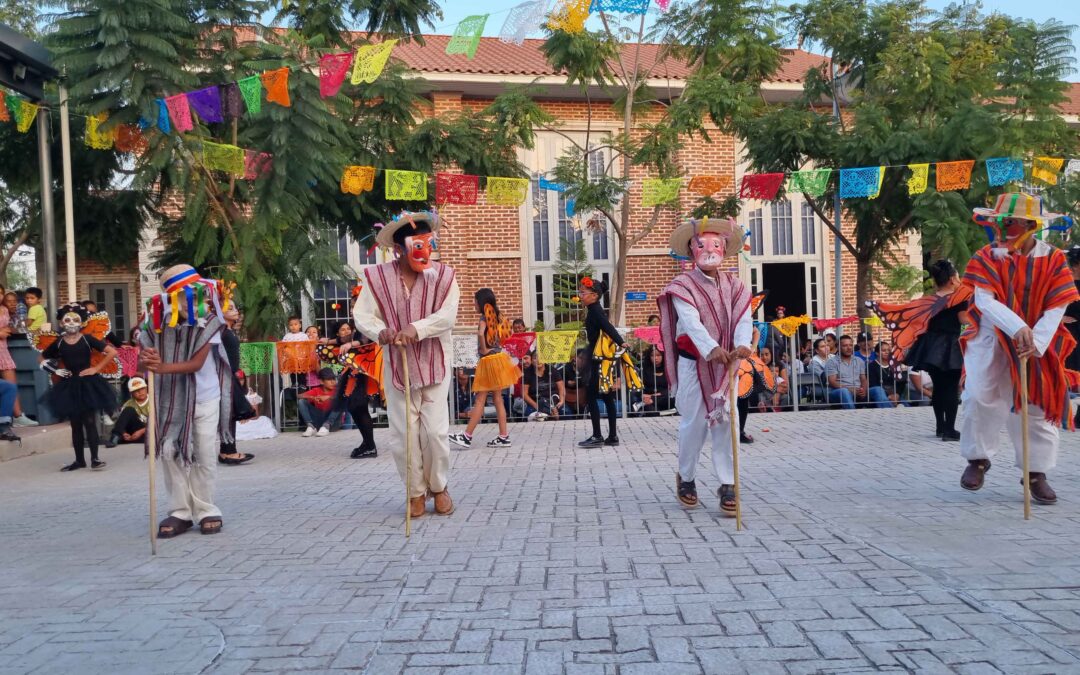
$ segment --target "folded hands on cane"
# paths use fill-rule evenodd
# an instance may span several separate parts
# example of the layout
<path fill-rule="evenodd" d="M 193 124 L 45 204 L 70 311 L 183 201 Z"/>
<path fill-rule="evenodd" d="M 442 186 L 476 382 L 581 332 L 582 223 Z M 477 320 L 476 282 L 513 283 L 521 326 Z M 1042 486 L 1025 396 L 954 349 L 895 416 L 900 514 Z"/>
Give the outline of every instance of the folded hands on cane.
<path fill-rule="evenodd" d="M 1019 358 L 1037 357 L 1039 356 L 1037 348 L 1034 342 L 1034 335 L 1032 329 L 1027 326 L 1023 326 L 1013 337 L 1013 338 Z"/>
<path fill-rule="evenodd" d="M 390 328 L 386 328 L 379 332 L 379 344 L 409 345 L 417 343 L 419 339 L 417 331 L 413 324 L 410 324 L 401 330 L 396 332 Z"/>
<path fill-rule="evenodd" d="M 729 351 L 717 345 L 706 357 L 706 360 L 720 363 L 728 365 L 735 361 L 747 358 L 751 355 L 751 350 L 745 346 L 740 346 L 733 350 Z"/>

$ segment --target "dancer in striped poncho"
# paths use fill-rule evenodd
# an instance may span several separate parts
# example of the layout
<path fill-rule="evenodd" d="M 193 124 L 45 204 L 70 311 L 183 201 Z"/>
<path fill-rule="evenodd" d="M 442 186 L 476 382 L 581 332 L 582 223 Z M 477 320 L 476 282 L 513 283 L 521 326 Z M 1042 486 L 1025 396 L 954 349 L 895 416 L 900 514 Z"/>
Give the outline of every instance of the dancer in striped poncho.
<path fill-rule="evenodd" d="M 978 251 L 968 264 L 963 283 L 974 287 L 971 327 L 961 336 L 966 374 L 960 444 L 962 456 L 969 462 L 960 482 L 965 489 L 979 490 L 997 447 L 1003 421 L 1015 448 L 1017 467 L 1022 466 L 1020 367 L 1026 357 L 1030 424 L 1029 437 L 1031 494 L 1036 503 L 1053 504 L 1057 499 L 1045 476 L 1056 465 L 1060 428 L 1073 429 L 1068 389 L 1076 384 L 1076 374 L 1065 370 L 1064 361 L 1077 343 L 1061 323 L 1067 305 L 1080 298 L 1067 265 L 1064 253 L 1032 235 L 1064 217 L 1043 211 L 1040 198 L 1020 193 L 1001 194 L 994 209 L 975 209 L 974 221 L 985 227 L 992 243 Z"/>

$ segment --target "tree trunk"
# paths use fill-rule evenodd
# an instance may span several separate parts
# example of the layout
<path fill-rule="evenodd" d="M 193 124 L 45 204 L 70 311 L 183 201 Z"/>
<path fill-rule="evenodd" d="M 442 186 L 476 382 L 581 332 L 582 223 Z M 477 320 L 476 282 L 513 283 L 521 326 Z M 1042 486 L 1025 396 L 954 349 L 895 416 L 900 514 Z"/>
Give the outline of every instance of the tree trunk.
<path fill-rule="evenodd" d="M 614 325 L 619 326 L 624 325 L 624 316 L 625 294 L 624 290 L 629 248 L 629 239 L 624 236 L 618 238 L 618 251 L 615 264 L 614 277 L 610 291 L 610 319 Z"/>
<path fill-rule="evenodd" d="M 871 299 L 872 285 L 872 261 L 859 258 L 856 262 L 856 313 L 861 317 L 865 317 L 870 316 L 871 312 L 866 306 L 866 301 Z"/>

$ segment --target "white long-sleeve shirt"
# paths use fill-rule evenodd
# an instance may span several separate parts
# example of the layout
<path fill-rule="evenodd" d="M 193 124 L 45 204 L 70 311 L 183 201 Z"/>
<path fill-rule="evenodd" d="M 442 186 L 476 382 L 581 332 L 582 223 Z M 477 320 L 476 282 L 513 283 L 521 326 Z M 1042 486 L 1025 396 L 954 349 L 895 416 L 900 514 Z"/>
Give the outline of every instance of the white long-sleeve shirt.
<path fill-rule="evenodd" d="M 974 304 L 981 314 L 984 322 L 1002 331 L 1005 335 L 1012 337 L 1028 324 L 1008 307 L 994 297 L 992 293 L 982 288 L 976 288 L 974 292 Z M 1045 352 L 1064 316 L 1066 307 L 1062 306 L 1048 310 L 1041 316 L 1032 329 L 1035 347 L 1040 356 Z M 1037 257 L 1045 257 L 1054 249 L 1043 241 L 1037 241 L 1030 255 Z"/>
<path fill-rule="evenodd" d="M 460 295 L 459 287 L 455 278 L 450 287 L 447 296 L 440 309 L 425 317 L 412 322 L 416 329 L 419 340 L 435 337 L 439 339 L 448 365 L 451 360 L 453 349 L 451 332 L 456 322 Z M 353 315 L 357 329 L 368 338 L 377 342 L 382 331 L 387 328 L 387 324 L 368 284 L 365 284 L 357 300 Z"/>
<path fill-rule="evenodd" d="M 686 334 L 694 344 L 701 356 L 705 357 L 714 349 L 720 345 L 709 333 L 701 321 L 699 312 L 695 307 L 678 298 L 673 298 L 673 302 L 678 318 L 676 329 L 676 335 Z M 733 343 L 734 347 L 744 346 L 750 349 L 753 332 L 753 324 L 749 307 L 736 324 Z"/>

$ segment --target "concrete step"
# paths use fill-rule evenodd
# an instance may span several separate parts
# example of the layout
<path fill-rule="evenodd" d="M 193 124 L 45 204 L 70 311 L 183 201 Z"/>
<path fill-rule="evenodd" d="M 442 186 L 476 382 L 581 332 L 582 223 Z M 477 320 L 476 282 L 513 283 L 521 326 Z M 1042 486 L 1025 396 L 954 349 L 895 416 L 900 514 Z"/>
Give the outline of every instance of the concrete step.
<path fill-rule="evenodd" d="M 14 432 L 21 437 L 22 443 L 0 441 L 0 462 L 11 460 L 30 455 L 42 454 L 61 450 L 70 453 L 72 449 L 70 424 L 64 423 L 34 427 L 13 427 Z"/>

